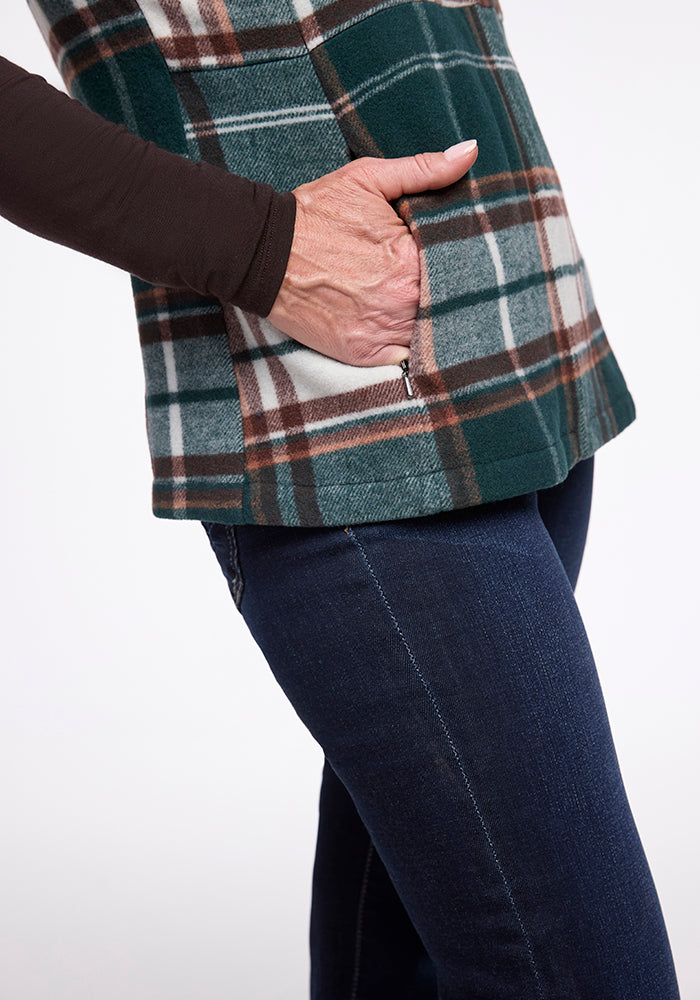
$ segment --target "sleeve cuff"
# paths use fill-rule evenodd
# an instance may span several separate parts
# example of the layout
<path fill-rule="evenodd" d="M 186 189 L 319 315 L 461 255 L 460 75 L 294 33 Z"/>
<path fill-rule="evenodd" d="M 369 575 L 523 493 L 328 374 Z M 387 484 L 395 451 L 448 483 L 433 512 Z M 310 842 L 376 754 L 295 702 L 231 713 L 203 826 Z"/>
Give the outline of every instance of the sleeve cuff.
<path fill-rule="evenodd" d="M 271 200 L 266 222 L 245 279 L 236 296 L 236 305 L 246 310 L 264 317 L 268 315 L 272 308 L 285 275 L 292 244 L 296 212 L 296 200 L 292 192 L 281 194 L 274 192 Z"/>

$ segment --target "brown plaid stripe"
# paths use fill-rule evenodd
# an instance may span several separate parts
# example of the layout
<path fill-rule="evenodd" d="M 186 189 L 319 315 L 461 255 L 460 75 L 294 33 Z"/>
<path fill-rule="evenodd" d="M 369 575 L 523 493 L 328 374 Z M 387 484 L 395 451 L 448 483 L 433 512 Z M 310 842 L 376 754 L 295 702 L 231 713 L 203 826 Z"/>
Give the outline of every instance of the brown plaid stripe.
<path fill-rule="evenodd" d="M 182 70 L 239 65 L 245 63 L 303 54 L 306 46 L 313 46 L 321 39 L 338 32 L 379 10 L 405 2 L 405 0 L 333 0 L 329 3 L 320 3 L 315 0 L 261 0 L 243 5 L 237 0 L 142 0 L 141 6 L 155 39 L 171 69 Z M 498 0 L 430 0 L 451 7 L 477 5 L 498 9 Z"/>
<path fill-rule="evenodd" d="M 51 6 L 52 17 L 45 17 L 39 0 L 29 0 L 29 5 L 35 13 L 53 57 L 69 90 L 75 78 L 90 68 L 112 58 L 118 54 L 152 43 L 152 36 L 138 6 L 131 0 L 101 0 L 83 5 L 76 5 L 71 2 L 61 2 Z"/>

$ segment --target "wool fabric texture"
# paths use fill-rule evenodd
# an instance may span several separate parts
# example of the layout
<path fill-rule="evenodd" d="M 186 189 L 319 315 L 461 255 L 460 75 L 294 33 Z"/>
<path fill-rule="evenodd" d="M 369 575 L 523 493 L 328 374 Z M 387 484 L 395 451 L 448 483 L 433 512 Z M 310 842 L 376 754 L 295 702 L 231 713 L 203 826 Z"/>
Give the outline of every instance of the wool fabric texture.
<path fill-rule="evenodd" d="M 290 339 L 264 319 L 213 299 L 133 281 L 146 379 L 147 426 L 154 474 L 153 509 L 158 516 L 234 523 L 332 525 L 416 516 L 498 500 L 554 485 L 634 419 L 634 404 L 602 328 L 558 180 L 509 49 L 497 0 L 257 0 L 29 0 L 70 92 L 95 110 L 165 148 L 287 191 L 360 156 L 396 157 L 445 148 L 468 137 L 479 139 L 480 157 L 464 179 L 446 189 L 400 200 L 395 206 L 417 240 L 421 264 L 420 302 L 409 358 L 410 396 L 399 366 L 353 367 L 322 356 Z"/>

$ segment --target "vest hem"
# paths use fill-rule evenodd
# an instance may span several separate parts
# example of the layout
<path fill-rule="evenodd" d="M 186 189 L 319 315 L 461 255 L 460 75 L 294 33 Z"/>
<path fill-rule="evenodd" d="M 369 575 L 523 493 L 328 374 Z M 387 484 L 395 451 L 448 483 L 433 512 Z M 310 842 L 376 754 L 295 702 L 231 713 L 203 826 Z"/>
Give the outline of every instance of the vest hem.
<path fill-rule="evenodd" d="M 587 458 L 632 423 L 636 415 L 634 403 L 628 391 L 610 399 L 604 413 L 612 432 L 594 438 L 574 452 L 571 435 L 563 434 L 547 447 L 510 456 L 433 469 L 417 475 L 409 473 L 388 479 L 331 484 L 289 484 L 257 482 L 253 486 L 255 501 L 245 501 L 248 484 L 218 481 L 212 486 L 218 493 L 217 501 L 212 504 L 205 503 L 201 487 L 196 498 L 188 488 L 174 486 L 162 480 L 154 482 L 153 513 L 158 518 L 210 521 L 227 524 L 260 524 L 317 527 L 388 521 L 435 514 L 510 498 L 554 486 L 563 481 L 576 463 Z M 309 512 L 305 513 L 305 497 L 314 500 Z M 270 517 L 271 510 L 278 510 L 279 518 Z"/>

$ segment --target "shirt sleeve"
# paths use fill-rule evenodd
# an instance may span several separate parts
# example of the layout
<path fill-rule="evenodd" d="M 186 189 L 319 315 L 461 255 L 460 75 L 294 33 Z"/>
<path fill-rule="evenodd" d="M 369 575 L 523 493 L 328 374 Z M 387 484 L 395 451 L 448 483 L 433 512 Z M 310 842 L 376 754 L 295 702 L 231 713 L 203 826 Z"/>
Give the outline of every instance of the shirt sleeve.
<path fill-rule="evenodd" d="M 120 267 L 153 284 L 192 289 L 264 316 L 269 314 L 284 276 L 293 237 L 296 203 L 293 193 L 280 194 L 270 186 L 242 178 L 205 163 L 195 163 L 164 150 L 97 115 L 35 75 L 0 57 L 0 214 L 30 232 Z"/>

